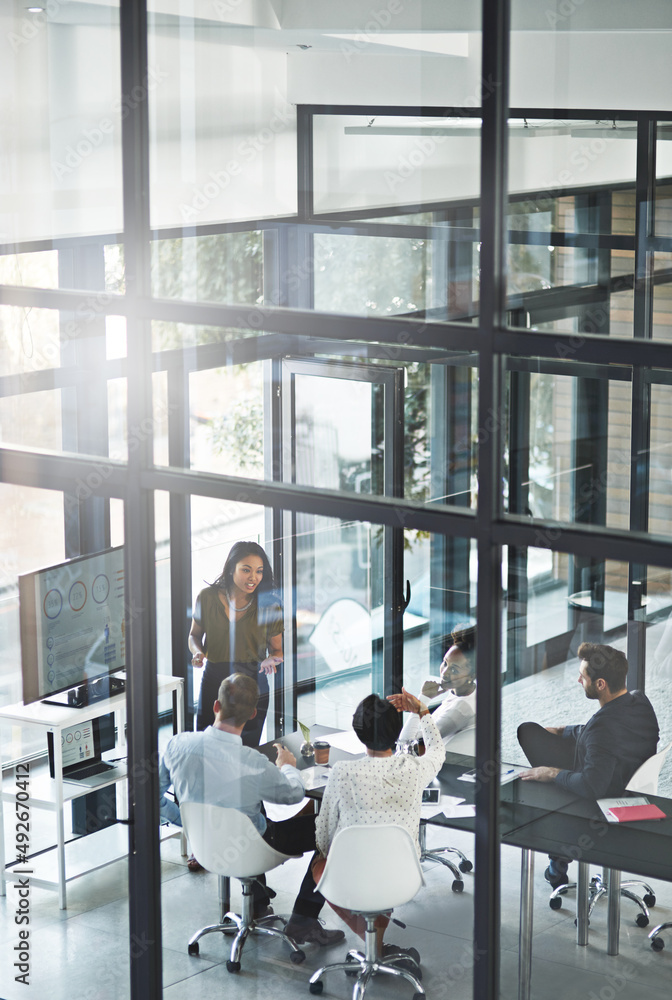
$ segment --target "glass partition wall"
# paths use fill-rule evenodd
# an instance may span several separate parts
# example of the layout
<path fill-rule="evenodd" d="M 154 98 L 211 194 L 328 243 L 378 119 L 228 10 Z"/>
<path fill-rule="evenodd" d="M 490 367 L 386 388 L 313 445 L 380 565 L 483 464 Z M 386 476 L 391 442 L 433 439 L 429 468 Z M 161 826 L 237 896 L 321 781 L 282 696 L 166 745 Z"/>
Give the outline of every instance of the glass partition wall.
<path fill-rule="evenodd" d="M 191 666 L 187 638 L 196 593 L 218 575 L 233 542 L 249 538 L 265 546 L 283 597 L 285 661 L 272 682 L 265 741 L 314 724 L 346 729 L 362 696 L 418 688 L 438 671 L 455 628 L 477 625 L 476 766 L 522 761 L 514 730 L 532 708 L 541 724 L 552 724 L 557 701 L 571 694 L 580 641 L 614 644 L 629 656 L 629 686 L 649 691 L 666 740 L 667 621 L 670 615 L 669 458 L 670 324 L 669 117 L 653 104 L 560 103 L 511 74 L 512 100 L 508 101 L 509 4 L 487 0 L 468 22 L 445 19 L 430 32 L 418 10 L 392 3 L 349 24 L 301 23 L 300 5 L 285 4 L 285 24 L 239 3 L 221 4 L 211 18 L 187 2 L 174 18 L 151 4 L 110 5 L 87 25 L 17 21 L 13 71 L 40 93 L 39 52 L 51 52 L 51 110 L 61 123 L 48 144 L 26 125 L 12 150 L 16 204 L 3 213 L 0 403 L 2 489 L 6 491 L 1 707 L 21 700 L 17 578 L 26 569 L 125 542 L 129 663 L 129 948 L 120 995 L 158 998 L 164 988 L 206 973 L 186 953 L 186 941 L 210 911 L 183 914 L 178 879 L 161 882 L 160 862 L 183 864 L 177 841 L 159 845 L 156 761 L 177 720 L 157 697 L 157 672 L 185 679 L 186 728 L 192 728 L 200 678 Z M 439 931 L 416 918 L 435 953 L 424 986 L 489 1000 L 529 989 L 529 970 L 512 962 L 516 929 L 502 918 L 502 892 L 518 894 L 518 860 L 501 819 L 497 776 L 475 787 L 476 817 L 441 835 L 473 856 L 476 871 L 459 897 L 435 878 L 434 892 L 449 909 Z M 307 989 L 307 966 L 275 969 L 263 960 L 258 991 Z M 3 761 L 36 755 L 45 749 L 3 732 Z M 81 81 L 58 71 L 67 51 L 75 51 Z M 79 92 L 91 74 L 105 76 L 105 90 Z M 26 179 L 41 187 L 36 212 Z M 214 914 L 217 887 L 207 880 Z"/>

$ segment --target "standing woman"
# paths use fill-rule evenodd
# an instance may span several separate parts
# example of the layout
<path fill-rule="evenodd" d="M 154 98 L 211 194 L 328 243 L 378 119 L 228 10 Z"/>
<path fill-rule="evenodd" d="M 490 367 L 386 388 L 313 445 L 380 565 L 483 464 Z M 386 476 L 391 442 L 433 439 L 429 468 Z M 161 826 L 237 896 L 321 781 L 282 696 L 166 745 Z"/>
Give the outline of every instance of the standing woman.
<path fill-rule="evenodd" d="M 197 595 L 189 638 L 193 666 L 201 667 L 205 664 L 198 705 L 197 730 L 203 730 L 213 722 L 213 706 L 222 680 L 233 673 L 244 673 L 256 680 L 260 694 L 255 717 L 249 720 L 242 732 L 243 745 L 258 748 L 269 702 L 268 674 L 276 673 L 278 663 L 283 661 L 282 643 L 283 615 L 280 599 L 275 591 L 272 570 L 263 548 L 255 542 L 235 542 L 227 558 L 221 576 Z"/>

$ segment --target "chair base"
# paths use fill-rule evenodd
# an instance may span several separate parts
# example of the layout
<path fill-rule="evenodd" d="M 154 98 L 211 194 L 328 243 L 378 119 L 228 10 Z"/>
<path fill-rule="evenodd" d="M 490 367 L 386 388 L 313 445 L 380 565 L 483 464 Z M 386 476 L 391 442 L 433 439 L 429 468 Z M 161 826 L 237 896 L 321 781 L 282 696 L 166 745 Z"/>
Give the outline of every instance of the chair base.
<path fill-rule="evenodd" d="M 454 880 L 451 887 L 453 892 L 463 892 L 464 884 L 461 873 L 471 871 L 474 867 L 469 860 L 459 849 L 452 847 L 439 847 L 428 850 L 426 844 L 426 821 L 421 819 L 419 835 L 419 842 L 421 850 L 420 862 L 429 861 L 434 861 L 448 867 L 454 876 Z M 450 859 L 441 856 L 446 853 L 455 853 L 460 859 L 458 868 Z"/>
<path fill-rule="evenodd" d="M 621 883 L 620 890 L 621 895 L 636 903 L 640 910 L 635 919 L 637 926 L 644 927 L 650 923 L 650 913 L 648 907 L 655 905 L 656 897 L 651 886 L 641 880 L 630 880 Z M 591 915 L 596 904 L 604 897 L 608 896 L 608 886 L 601 875 L 596 875 L 591 878 L 588 900 L 588 920 Z M 562 907 L 562 897 L 572 890 L 576 890 L 578 883 L 567 883 L 553 890 L 549 897 L 549 908 L 556 910 Z M 630 887 L 638 885 L 644 888 L 645 892 L 643 898 L 630 891 Z"/>
<path fill-rule="evenodd" d="M 376 938 L 375 919 L 379 913 L 363 913 L 366 922 L 365 943 L 365 951 L 351 950 L 346 957 L 346 961 L 326 965 L 320 968 L 309 978 L 309 990 L 311 994 L 321 994 L 323 990 L 322 976 L 329 972 L 340 970 L 351 976 L 357 976 L 352 995 L 353 1000 L 363 1000 L 367 987 L 375 975 L 384 974 L 404 979 L 414 987 L 413 1000 L 418 1000 L 426 996 L 425 992 L 419 980 L 420 970 L 417 965 L 417 976 L 405 968 L 398 967 L 400 962 L 417 964 L 407 953 L 381 958 L 376 958 Z"/>
<path fill-rule="evenodd" d="M 246 941 L 250 934 L 262 934 L 283 939 L 291 948 L 290 961 L 295 964 L 301 963 L 305 958 L 305 953 L 285 931 L 287 919 L 279 915 L 273 914 L 257 919 L 253 918 L 253 878 L 241 878 L 243 901 L 242 914 L 227 912 L 219 923 L 206 926 L 195 933 L 188 942 L 188 954 L 199 955 L 199 939 L 208 934 L 218 932 L 225 934 L 236 933 L 231 947 L 230 956 L 226 964 L 228 972 L 236 972 L 240 970 L 242 952 Z M 283 926 L 281 930 L 270 925 L 279 920 Z"/>
<path fill-rule="evenodd" d="M 664 930 L 672 927 L 672 922 L 665 922 L 658 925 L 650 932 L 648 936 L 651 943 L 651 948 L 656 951 L 662 951 L 665 945 L 663 940 L 659 935 Z"/>

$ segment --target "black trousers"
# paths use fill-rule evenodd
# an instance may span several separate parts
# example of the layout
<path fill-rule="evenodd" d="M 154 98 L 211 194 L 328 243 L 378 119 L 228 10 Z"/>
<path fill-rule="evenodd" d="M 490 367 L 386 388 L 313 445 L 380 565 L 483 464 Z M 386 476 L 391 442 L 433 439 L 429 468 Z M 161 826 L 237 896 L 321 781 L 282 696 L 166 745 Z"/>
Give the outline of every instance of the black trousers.
<path fill-rule="evenodd" d="M 575 741 L 555 734 L 549 733 L 545 728 L 534 722 L 520 724 L 517 733 L 519 743 L 532 767 L 542 766 L 555 767 L 562 769 L 573 770 L 575 753 Z"/>
<path fill-rule="evenodd" d="M 315 837 L 315 815 L 301 815 L 278 823 L 267 819 L 267 828 L 262 838 L 271 846 L 284 854 L 295 855 L 311 852 L 311 860 L 302 882 L 293 907 L 293 913 L 308 917 L 317 917 L 325 902 L 324 897 L 317 891 L 311 871 L 311 865 L 316 848 Z M 266 889 L 265 876 L 260 875 L 254 885 L 254 903 L 258 905 L 269 902 L 269 895 Z"/>
<path fill-rule="evenodd" d="M 263 728 L 269 705 L 269 688 L 267 675 L 259 670 L 259 663 L 219 663 L 206 660 L 202 678 L 197 711 L 196 730 L 202 731 L 214 722 L 213 706 L 218 694 L 221 682 L 232 673 L 243 673 L 255 680 L 259 689 L 260 695 L 257 705 L 257 715 L 247 722 L 242 732 L 242 740 L 244 745 L 255 748 L 259 747 Z"/>
<path fill-rule="evenodd" d="M 520 725 L 517 732 L 519 743 L 532 767 L 542 766 L 573 770 L 575 755 L 575 740 L 565 738 L 556 734 L 549 733 L 545 728 L 536 723 L 528 722 Z M 551 873 L 556 876 L 568 873 L 568 860 L 549 854 Z"/>

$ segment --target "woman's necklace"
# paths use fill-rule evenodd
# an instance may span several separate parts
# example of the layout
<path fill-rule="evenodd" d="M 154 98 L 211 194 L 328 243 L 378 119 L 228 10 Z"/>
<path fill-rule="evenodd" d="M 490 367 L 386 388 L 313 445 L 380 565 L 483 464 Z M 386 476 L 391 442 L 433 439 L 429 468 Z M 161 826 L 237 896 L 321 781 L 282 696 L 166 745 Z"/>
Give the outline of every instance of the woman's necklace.
<path fill-rule="evenodd" d="M 249 602 L 245 605 L 241 607 L 236 606 L 235 601 L 230 600 L 227 593 L 226 598 L 230 611 L 235 613 L 239 613 L 243 612 L 247 610 L 251 607 L 253 599 L 251 598 Z"/>

